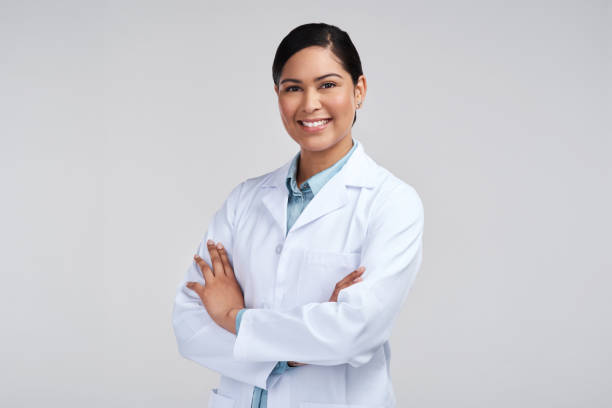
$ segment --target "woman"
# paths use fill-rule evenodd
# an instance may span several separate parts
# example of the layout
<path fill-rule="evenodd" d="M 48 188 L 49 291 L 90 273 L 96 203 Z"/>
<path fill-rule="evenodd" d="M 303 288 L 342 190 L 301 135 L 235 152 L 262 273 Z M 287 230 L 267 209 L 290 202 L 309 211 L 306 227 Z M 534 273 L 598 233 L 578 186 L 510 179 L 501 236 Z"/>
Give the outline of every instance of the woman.
<path fill-rule="evenodd" d="M 270 173 L 248 179 L 236 185 L 214 217 L 177 292 L 172 321 L 181 355 L 222 374 L 220 385 L 210 393 L 209 407 L 305 408 L 396 407 L 396 401 L 390 377 L 389 333 L 420 267 L 422 257 L 423 205 L 415 189 L 372 160 L 350 132 L 366 94 L 366 81 L 357 52 L 347 33 L 334 26 L 321 23 L 298 26 L 280 42 L 273 65 L 273 81 L 285 130 L 301 147 L 293 159 Z"/>

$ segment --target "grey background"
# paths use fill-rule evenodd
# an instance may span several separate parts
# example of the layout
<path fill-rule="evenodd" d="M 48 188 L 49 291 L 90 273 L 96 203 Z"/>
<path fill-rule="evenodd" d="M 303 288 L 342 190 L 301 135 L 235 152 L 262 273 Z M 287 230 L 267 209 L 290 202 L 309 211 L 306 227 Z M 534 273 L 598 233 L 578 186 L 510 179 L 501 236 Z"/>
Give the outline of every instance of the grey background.
<path fill-rule="evenodd" d="M 416 188 L 425 203 L 425 261 L 392 334 L 392 375 L 399 407 L 604 407 L 612 405 L 610 232 L 612 228 L 610 63 L 611 15 L 609 1 L 516 1 L 328 2 L 250 2 L 222 5 L 199 1 L 4 1 L 0 1 L 0 216 L 1 286 L 0 406 L 7 407 L 203 407 L 219 375 L 178 356 L 170 321 L 174 292 L 211 217 L 234 185 L 247 178 L 269 172 L 291 158 L 299 149 L 282 127 L 271 76 L 271 65 L 278 42 L 294 27 L 305 22 L 329 22 L 349 32 L 361 56 L 369 90 L 352 132 L 376 161 Z"/>

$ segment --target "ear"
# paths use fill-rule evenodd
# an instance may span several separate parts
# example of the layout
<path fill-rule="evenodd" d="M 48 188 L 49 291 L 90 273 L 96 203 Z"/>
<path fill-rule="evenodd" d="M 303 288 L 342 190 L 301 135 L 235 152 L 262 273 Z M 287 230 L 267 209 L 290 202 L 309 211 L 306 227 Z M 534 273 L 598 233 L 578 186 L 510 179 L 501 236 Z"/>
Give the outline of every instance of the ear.
<path fill-rule="evenodd" d="M 363 103 L 366 94 L 367 88 L 367 83 L 365 75 L 362 74 L 358 79 L 357 83 L 355 86 L 355 97 L 361 101 Z"/>

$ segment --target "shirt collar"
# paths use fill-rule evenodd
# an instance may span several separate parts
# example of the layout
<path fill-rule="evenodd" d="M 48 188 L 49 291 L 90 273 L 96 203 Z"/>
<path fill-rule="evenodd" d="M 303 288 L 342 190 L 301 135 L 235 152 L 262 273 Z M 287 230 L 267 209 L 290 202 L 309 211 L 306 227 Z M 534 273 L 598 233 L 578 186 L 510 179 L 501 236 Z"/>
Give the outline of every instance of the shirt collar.
<path fill-rule="evenodd" d="M 328 180 L 330 178 L 341 168 L 351 155 L 356 148 L 359 142 L 353 138 L 353 144 L 351 149 L 346 154 L 330 167 L 319 172 L 312 176 L 303 183 L 303 188 L 305 192 L 309 188 L 315 196 Z M 293 158 L 289 167 L 286 179 L 286 185 L 289 192 L 296 195 L 301 195 L 302 191 L 297 187 L 296 173 L 300 156 L 300 151 Z"/>

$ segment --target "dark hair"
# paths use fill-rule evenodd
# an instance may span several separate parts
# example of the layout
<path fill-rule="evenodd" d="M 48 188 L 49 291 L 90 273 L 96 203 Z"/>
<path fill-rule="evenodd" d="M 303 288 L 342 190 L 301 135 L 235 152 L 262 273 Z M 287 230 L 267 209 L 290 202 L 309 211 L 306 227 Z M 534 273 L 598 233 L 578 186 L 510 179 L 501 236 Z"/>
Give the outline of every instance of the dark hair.
<path fill-rule="evenodd" d="M 292 55 L 306 47 L 313 46 L 320 46 L 329 49 L 340 61 L 342 66 L 351 76 L 353 85 L 357 84 L 358 79 L 363 73 L 360 58 L 358 53 L 348 34 L 336 26 L 323 23 L 307 23 L 299 26 L 290 31 L 283 39 L 277 48 L 272 68 L 273 81 L 278 87 L 283 67 L 287 61 Z M 353 123 L 355 123 L 357 116 L 355 111 Z"/>

